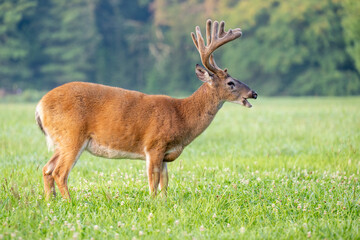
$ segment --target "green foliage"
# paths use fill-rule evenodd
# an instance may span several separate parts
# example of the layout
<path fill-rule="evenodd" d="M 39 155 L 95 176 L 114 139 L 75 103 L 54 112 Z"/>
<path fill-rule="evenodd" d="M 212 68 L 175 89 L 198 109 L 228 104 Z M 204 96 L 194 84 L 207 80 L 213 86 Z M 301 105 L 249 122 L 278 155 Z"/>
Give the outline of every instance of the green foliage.
<path fill-rule="evenodd" d="M 151 37 L 151 22 L 149 21 L 150 15 L 147 9 L 148 5 L 147 1 L 136 1 L 114 0 L 99 1 L 96 9 L 97 27 L 102 37 L 102 39 L 98 47 L 96 66 L 96 81 L 101 83 L 133 89 L 145 89 L 146 83 L 145 75 L 148 69 L 151 69 L 152 65 L 149 53 L 148 47 Z"/>
<path fill-rule="evenodd" d="M 225 104 L 208 129 L 184 150 L 180 158 L 169 164 L 169 191 L 166 204 L 161 198 L 154 200 L 149 197 L 144 161 L 103 159 L 84 153 L 72 170 L 68 181 L 72 198 L 70 203 L 58 197 L 50 201 L 44 201 L 42 167 L 53 154 L 47 151 L 45 137 L 35 124 L 34 115 L 35 104 L 24 104 L 0 105 L 0 238 L 7 239 L 117 239 L 304 239 L 360 239 L 360 215 L 359 175 L 360 169 L 360 135 L 358 121 L 360 117 L 360 97 L 342 98 L 307 98 L 257 99 L 250 110 L 234 104 Z"/>
<path fill-rule="evenodd" d="M 342 25 L 344 30 L 346 43 L 346 49 L 349 55 L 351 55 L 359 73 L 360 71 L 360 23 L 359 25 L 360 19 L 360 14 L 359 16 L 360 8 L 360 2 L 352 0 L 345 0 L 341 1 L 344 8 L 343 12 Z"/>
<path fill-rule="evenodd" d="M 12 1 L 1 1 L 0 4 L 0 87 L 9 89 L 12 88 L 23 87 L 22 83 L 31 76 L 31 70 L 29 65 L 27 65 L 26 59 L 28 56 L 30 47 L 26 41 L 26 36 L 22 31 L 22 22 L 26 21 L 27 17 L 33 13 L 36 5 L 36 0 L 14 0 Z"/>
<path fill-rule="evenodd" d="M 71 81 L 87 81 L 94 80 L 93 76 L 95 72 L 93 66 L 98 39 L 97 31 L 94 27 L 95 22 L 94 9 L 95 1 L 89 1 L 77 0 L 73 1 L 51 0 L 38 0 L 39 4 L 36 12 L 38 15 L 30 25 L 30 29 L 34 35 L 30 40 L 34 48 L 32 62 L 37 64 L 34 67 L 34 77 L 38 78 L 38 83 L 53 87 Z"/>
<path fill-rule="evenodd" d="M 345 50 L 345 45 L 341 20 L 341 5 L 334 1 L 271 1 L 260 0 L 249 2 L 241 1 L 233 8 L 224 10 L 233 11 L 229 15 L 229 22 L 233 25 L 244 25 L 244 37 L 234 48 L 238 51 L 226 47 L 223 59 L 231 69 L 235 69 L 235 76 L 239 76 L 240 80 L 251 83 L 252 87 L 266 94 L 275 95 L 344 95 L 360 93 L 360 83 L 359 74 L 355 68 L 350 57 Z M 253 9 L 247 14 L 241 15 L 248 8 Z M 242 9 L 240 14 L 234 13 Z"/>
<path fill-rule="evenodd" d="M 359 18 L 360 4 L 355 0 L 297 0 L 289 1 L 267 0 L 238 1 L 190 0 L 138 0 L 134 1 L 118 0 L 76 0 L 72 1 L 52 0 L 5 0 L 0 2 L 0 87 L 12 91 L 21 88 L 34 88 L 47 90 L 69 81 L 90 81 L 153 93 L 181 94 L 194 91 L 200 84 L 194 73 L 194 65 L 201 62 L 189 35 L 197 24 L 205 31 L 205 20 L 209 18 L 226 20 L 228 28 L 240 27 L 244 30 L 242 38 L 229 44 L 215 53 L 217 61 L 221 67 L 228 67 L 232 76 L 247 83 L 261 95 L 360 95 L 360 37 Z"/>
<path fill-rule="evenodd" d="M 194 30 L 194 22 L 205 22 L 205 17 L 202 12 L 204 3 L 199 3 L 192 1 L 175 1 L 169 2 L 155 1 L 154 16 L 154 25 L 153 32 L 155 32 L 154 39 L 150 46 L 151 53 L 154 58 L 154 67 L 149 73 L 148 91 L 153 92 L 158 92 L 159 85 L 163 93 L 183 94 L 184 90 L 189 91 L 194 91 L 200 85 L 200 81 L 197 80 L 194 73 L 195 63 L 200 61 L 197 51 L 193 44 L 189 33 Z"/>

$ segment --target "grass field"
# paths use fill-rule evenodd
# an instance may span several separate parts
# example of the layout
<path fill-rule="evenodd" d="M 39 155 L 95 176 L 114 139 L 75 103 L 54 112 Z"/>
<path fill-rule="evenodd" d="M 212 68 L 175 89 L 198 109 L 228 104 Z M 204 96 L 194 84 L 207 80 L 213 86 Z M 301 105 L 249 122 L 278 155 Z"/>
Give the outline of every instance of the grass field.
<path fill-rule="evenodd" d="M 252 101 L 254 107 L 250 110 L 235 104 L 225 104 L 210 127 L 188 147 L 175 162 L 168 164 L 170 181 L 167 202 L 160 198 L 154 199 L 149 198 L 145 162 L 133 160 L 112 160 L 94 157 L 87 153 L 83 154 L 70 175 L 69 182 L 72 201 L 68 202 L 58 197 L 50 201 L 44 200 L 41 168 L 52 155 L 47 150 L 45 140 L 34 120 L 34 104 L 0 105 L 0 239 L 182 239 L 351 239 L 360 239 L 360 186 L 359 182 L 360 160 L 360 97 L 348 98 L 266 98 Z"/>

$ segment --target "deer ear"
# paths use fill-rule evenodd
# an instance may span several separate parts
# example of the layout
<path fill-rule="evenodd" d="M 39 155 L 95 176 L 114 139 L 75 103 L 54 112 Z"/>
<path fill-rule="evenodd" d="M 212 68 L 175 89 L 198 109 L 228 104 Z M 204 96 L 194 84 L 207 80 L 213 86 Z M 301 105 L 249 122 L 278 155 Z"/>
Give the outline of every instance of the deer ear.
<path fill-rule="evenodd" d="M 213 79 L 209 72 L 205 69 L 199 65 L 197 63 L 195 71 L 198 78 L 200 80 L 203 82 L 207 82 L 211 84 Z"/>

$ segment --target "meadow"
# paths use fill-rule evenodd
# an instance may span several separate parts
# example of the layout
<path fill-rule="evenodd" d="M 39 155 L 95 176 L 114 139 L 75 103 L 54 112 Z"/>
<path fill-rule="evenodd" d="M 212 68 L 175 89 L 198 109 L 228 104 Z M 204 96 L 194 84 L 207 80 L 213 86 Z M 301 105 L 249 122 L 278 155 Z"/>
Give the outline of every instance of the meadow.
<path fill-rule="evenodd" d="M 144 162 L 135 160 L 112 160 L 100 158 L 84 153 L 70 174 L 69 181 L 71 202 L 62 199 L 59 194 L 55 199 L 45 201 L 43 191 L 42 168 L 53 153 L 47 151 L 45 139 L 34 120 L 35 104 L 0 104 L 0 239 L 308 239 L 360 239 L 360 187 L 359 183 L 360 161 L 360 97 L 343 98 L 261 98 L 253 102 L 253 108 L 249 109 L 230 103 L 225 104 L 208 129 L 190 145 L 175 162 L 168 164 L 169 174 L 169 192 L 166 200 L 160 197 L 153 199 L 149 196 Z"/>

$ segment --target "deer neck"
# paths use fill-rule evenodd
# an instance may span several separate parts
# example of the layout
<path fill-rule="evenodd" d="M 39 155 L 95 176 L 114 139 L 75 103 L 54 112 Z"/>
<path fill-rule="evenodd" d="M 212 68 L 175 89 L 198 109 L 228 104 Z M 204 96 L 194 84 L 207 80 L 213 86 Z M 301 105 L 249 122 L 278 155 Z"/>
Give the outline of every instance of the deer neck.
<path fill-rule="evenodd" d="M 212 87 L 207 83 L 202 84 L 197 91 L 196 91 L 190 96 L 182 100 L 182 106 L 181 110 L 185 120 L 188 131 L 188 137 L 186 145 L 189 143 L 206 129 L 210 124 L 218 111 L 222 106 L 224 102 L 219 96 L 213 87 Z"/>

